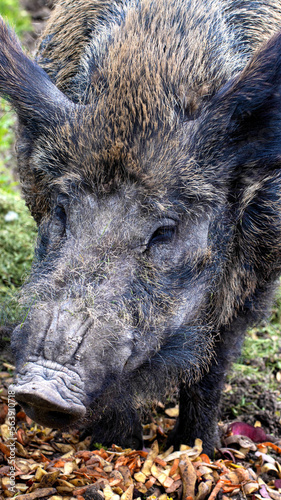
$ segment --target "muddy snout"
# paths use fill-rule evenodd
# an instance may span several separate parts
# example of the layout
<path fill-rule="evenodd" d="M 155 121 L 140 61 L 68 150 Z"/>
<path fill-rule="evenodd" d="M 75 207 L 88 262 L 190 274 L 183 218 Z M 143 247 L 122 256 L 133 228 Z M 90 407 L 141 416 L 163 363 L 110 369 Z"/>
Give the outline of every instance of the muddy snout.
<path fill-rule="evenodd" d="M 48 368 L 39 366 L 33 363 L 28 363 L 25 368 L 25 373 L 18 375 L 16 383 L 12 388 L 15 394 L 15 398 L 30 418 L 41 425 L 56 428 L 62 428 L 72 424 L 85 416 L 86 408 L 81 401 L 83 397 L 83 392 L 79 386 L 80 381 L 78 375 L 75 373 L 68 374 L 69 370 L 65 369 L 59 371 L 53 368 Z"/>

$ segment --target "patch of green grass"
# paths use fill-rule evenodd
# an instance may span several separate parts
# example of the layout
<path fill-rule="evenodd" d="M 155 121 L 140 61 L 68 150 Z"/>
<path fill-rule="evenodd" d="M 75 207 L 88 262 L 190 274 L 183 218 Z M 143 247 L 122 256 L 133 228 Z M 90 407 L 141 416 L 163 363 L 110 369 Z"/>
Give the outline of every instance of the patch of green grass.
<path fill-rule="evenodd" d="M 6 22 L 8 22 L 10 25 L 16 32 L 20 36 L 24 33 L 22 32 L 30 31 L 32 27 L 30 17 L 28 13 L 21 7 L 18 0 L 1 0 L 0 7 L 0 13 Z"/>
<path fill-rule="evenodd" d="M 239 418 L 241 414 L 249 412 L 253 412 L 253 409 L 259 410 L 258 406 L 251 400 L 249 401 L 246 400 L 248 399 L 244 396 L 243 396 L 240 401 L 240 403 L 235 405 L 230 408 L 233 416 L 235 418 Z"/>
<path fill-rule="evenodd" d="M 104 449 L 102 450 L 107 450 L 108 448 L 100 443 L 95 442 L 95 443 L 92 444 L 92 448 L 95 449 L 99 450 Z"/>
<path fill-rule="evenodd" d="M 264 360 L 266 366 L 271 367 L 276 367 L 277 369 L 281 369 L 281 360 L 275 357 L 276 352 L 280 351 L 281 343 L 281 336 L 276 334 L 276 329 L 275 331 L 269 323 L 268 327 L 264 328 L 256 329 L 251 331 L 246 339 L 241 360 L 243 361 L 253 359 L 253 360 L 262 359 Z M 274 332 L 270 337 L 266 337 L 272 329 Z M 265 334 L 264 338 L 257 337 L 257 333 L 260 335 Z"/>
<path fill-rule="evenodd" d="M 260 410 L 255 404 L 255 398 L 260 394 L 267 392 L 272 394 L 276 401 L 281 401 L 280 381 L 281 365 L 281 290 L 281 286 L 277 293 L 275 305 L 273 307 L 272 314 L 268 322 L 264 322 L 261 326 L 257 326 L 249 331 L 245 341 L 241 356 L 238 361 L 234 363 L 228 378 L 228 393 L 224 397 L 225 406 L 231 406 L 231 410 L 233 418 L 244 418 L 254 412 Z M 244 387 L 245 394 L 241 396 L 241 386 Z M 232 405 L 229 403 L 236 400 L 236 404 Z"/>
<path fill-rule="evenodd" d="M 19 315 L 19 310 L 16 298 L 18 289 L 30 269 L 34 251 L 34 243 L 36 235 L 36 228 L 34 223 L 24 202 L 21 197 L 18 182 L 15 181 L 13 174 L 13 168 L 15 165 L 13 146 L 15 140 L 14 131 L 16 119 L 15 114 L 11 111 L 9 106 L 4 100 L 0 100 L 0 252 L 1 256 L 0 263 L 0 324 L 10 324 L 18 321 Z M 12 216 L 13 220 L 9 220 Z"/>
<path fill-rule="evenodd" d="M 3 99 L 0 99 L 0 107 L 1 111 L 0 122 L 0 135 L 1 153 L 9 149 L 12 145 L 14 141 L 14 136 L 13 129 L 15 125 L 16 118 L 14 112 L 10 108 L 9 104 Z"/>
<path fill-rule="evenodd" d="M 0 266 L 0 303 L 2 307 L 0 309 L 0 324 L 17 322 L 18 310 L 16 302 L 16 293 L 30 269 L 34 251 L 34 243 L 36 235 L 36 226 L 26 207 L 24 202 L 21 198 L 19 193 L 10 193 L 0 187 L 0 251 L 1 255 Z"/>
<path fill-rule="evenodd" d="M 16 299 L 17 291 L 30 268 L 33 255 L 33 250 L 36 231 L 35 224 L 28 211 L 20 195 L 19 187 L 13 175 L 13 169 L 15 165 L 15 156 L 13 146 L 15 139 L 14 131 L 16 122 L 15 114 L 4 100 L 0 98 L 0 252 L 1 256 L 0 263 L 0 324 L 8 324 L 17 321 L 18 315 L 18 308 Z M 31 21 L 29 15 L 20 5 L 19 0 L 1 0 L 0 13 L 20 37 L 25 32 L 31 30 Z M 14 220 L 8 220 L 10 211 Z"/>
<path fill-rule="evenodd" d="M 264 381 L 268 378 L 269 382 L 269 387 L 273 389 L 278 389 L 280 385 L 276 378 L 276 374 L 281 371 L 281 360 L 280 356 L 281 350 L 281 325 L 280 320 L 281 306 L 280 301 L 281 293 L 281 289 L 279 289 L 277 297 L 276 304 L 273 309 L 273 313 L 269 321 L 263 325 L 250 330 L 245 340 L 242 355 L 240 361 L 244 366 L 248 365 L 250 377 L 252 369 L 253 371 L 256 363 L 263 367 L 260 374 L 254 373 L 254 370 L 252 374 Z"/>
<path fill-rule="evenodd" d="M 18 317 L 18 308 L 16 298 L 17 290 L 22 283 L 30 268 L 34 251 L 33 250 L 36 233 L 35 223 L 31 217 L 25 203 L 21 197 L 18 182 L 15 181 L 12 170 L 15 164 L 15 160 L 13 156 L 14 130 L 16 118 L 5 101 L 1 99 L 0 104 L 0 252 L 1 256 L 0 263 L 0 324 L 7 324 L 16 322 Z M 9 220 L 12 216 L 13 220 Z"/>
<path fill-rule="evenodd" d="M 15 165 L 15 160 L 13 146 L 15 140 L 14 133 L 15 126 L 16 120 L 15 113 L 11 110 L 9 105 L 3 100 L 5 99 L 0 99 L 0 188 L 5 191 L 12 194 L 14 192 L 17 185 L 11 174 L 11 171 Z"/>
<path fill-rule="evenodd" d="M 255 383 L 263 385 L 267 389 L 280 391 L 280 383 L 277 378 L 278 373 L 280 378 L 281 366 L 280 355 L 281 343 L 281 336 L 278 340 L 273 338 L 272 342 L 268 339 L 259 339 L 259 340 L 247 338 L 240 359 L 233 365 L 228 378 L 231 385 L 233 380 L 240 376 L 240 378 L 247 378 L 255 381 Z"/>
<path fill-rule="evenodd" d="M 259 367 L 257 366 L 252 366 L 246 363 L 248 362 L 247 358 L 242 359 L 244 358 L 241 357 L 239 361 L 233 364 L 233 368 L 229 378 L 231 382 L 231 376 L 232 372 L 235 376 L 240 376 L 246 378 L 253 378 L 258 382 L 263 380 L 264 378 L 264 374 L 262 374 Z"/>

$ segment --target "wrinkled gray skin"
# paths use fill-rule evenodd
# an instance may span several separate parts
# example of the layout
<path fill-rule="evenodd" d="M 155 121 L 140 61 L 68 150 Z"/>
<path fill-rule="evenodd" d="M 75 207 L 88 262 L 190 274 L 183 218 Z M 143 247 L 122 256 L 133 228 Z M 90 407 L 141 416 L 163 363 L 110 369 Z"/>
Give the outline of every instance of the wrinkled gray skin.
<path fill-rule="evenodd" d="M 89 0 L 85 4 L 74 2 L 82 15 L 65 16 L 66 30 L 61 32 L 51 26 L 37 58 L 46 72 L 26 57 L 14 35 L 0 22 L 0 93 L 10 100 L 19 117 L 18 161 L 24 196 L 39 229 L 36 256 L 31 275 L 22 291 L 22 301 L 26 309 L 25 319 L 14 331 L 12 341 L 17 373 L 14 388 L 17 399 L 31 418 L 48 427 L 63 427 L 76 423 L 91 431 L 93 442 L 138 447 L 143 446 L 139 413 L 145 403 L 162 396 L 176 384 L 180 394 L 180 415 L 169 442 L 177 447 L 182 443 L 193 444 L 196 437 L 203 440 L 205 453 L 213 453 L 220 396 L 227 367 L 240 348 L 246 328 L 266 314 L 281 267 L 280 131 L 281 35 L 276 35 L 251 59 L 249 39 L 247 35 L 247 51 L 223 18 L 220 1 L 212 0 L 154 0 L 102 2 Z M 80 63 L 73 63 L 67 51 L 75 48 L 75 36 L 86 45 Z M 51 59 L 54 51 L 67 57 L 57 62 Z M 69 74 L 62 78 L 66 65 L 70 64 Z M 270 8 L 266 21 L 270 25 Z"/>
<path fill-rule="evenodd" d="M 210 356 L 212 341 L 198 332 L 197 346 L 192 336 L 194 320 L 205 306 L 208 281 L 203 275 L 191 280 L 188 291 L 180 285 L 171 298 L 168 290 L 159 290 L 158 304 L 153 304 L 149 291 L 149 265 L 146 271 L 144 288 L 138 292 L 138 275 L 143 274 L 143 258 L 152 235 L 160 228 L 167 227 L 173 232 L 179 217 L 174 210 L 165 211 L 165 217 L 152 217 L 145 205 L 139 203 L 136 188 L 127 188 L 120 194 L 108 197 L 105 202 L 87 194 L 67 206 L 67 219 L 66 239 L 62 254 L 51 258 L 50 280 L 41 277 L 41 268 L 36 270 L 37 280 L 26 287 L 31 296 L 33 288 L 39 289 L 42 300 L 33 306 L 24 324 L 16 329 L 13 336 L 13 349 L 18 359 L 16 397 L 32 419 L 44 425 L 55 426 L 65 425 L 85 416 L 87 408 L 106 391 L 108 385 L 113 384 L 117 405 L 122 408 L 124 395 L 119 397 L 120 385 L 132 384 L 130 378 L 134 375 L 136 388 L 144 391 L 140 368 L 160 351 L 158 363 L 165 365 L 165 359 L 161 360 L 161 347 L 166 341 L 167 332 L 175 332 L 185 324 L 191 324 L 191 331 L 184 334 L 184 343 L 190 345 L 187 352 L 191 365 L 190 374 L 202 369 L 205 359 L 198 363 L 202 350 L 207 360 Z M 207 214 L 192 223 L 188 220 L 182 220 L 181 229 L 170 244 L 158 242 L 152 245 L 150 253 L 157 271 L 163 276 L 180 267 L 188 255 L 199 258 L 207 251 L 209 222 Z M 49 230 L 53 238 L 60 229 L 55 217 Z M 163 311 L 169 311 L 168 320 Z M 136 319 L 132 318 L 132 313 L 137 315 Z M 47 264 L 44 260 L 44 271 Z"/>

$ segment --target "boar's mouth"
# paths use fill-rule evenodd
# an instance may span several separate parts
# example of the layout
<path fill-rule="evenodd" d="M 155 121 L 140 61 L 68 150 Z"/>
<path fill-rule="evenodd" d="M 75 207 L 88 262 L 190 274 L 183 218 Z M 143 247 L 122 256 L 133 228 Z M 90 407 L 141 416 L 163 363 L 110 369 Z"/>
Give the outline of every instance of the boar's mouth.
<path fill-rule="evenodd" d="M 45 426 L 58 428 L 70 425 L 85 415 L 86 410 L 83 404 L 76 404 L 72 401 L 64 401 L 60 395 L 48 384 L 41 384 L 28 383 L 20 387 L 15 389 L 15 397 L 29 417 L 41 425 Z"/>
<path fill-rule="evenodd" d="M 23 408 L 26 413 L 31 419 L 44 426 L 59 428 L 68 426 L 84 417 L 86 412 L 86 408 L 82 402 L 84 395 L 84 391 L 78 386 L 81 385 L 81 380 L 77 373 L 64 367 L 51 362 L 44 360 L 44 364 L 31 362 L 27 363 L 22 371 L 17 377 L 17 384 L 12 386 L 16 399 Z"/>

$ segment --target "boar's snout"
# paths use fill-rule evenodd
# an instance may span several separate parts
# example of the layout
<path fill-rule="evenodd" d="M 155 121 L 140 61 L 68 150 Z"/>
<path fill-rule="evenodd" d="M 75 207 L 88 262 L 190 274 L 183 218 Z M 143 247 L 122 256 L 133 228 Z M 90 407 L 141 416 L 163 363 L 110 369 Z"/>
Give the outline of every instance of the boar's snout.
<path fill-rule="evenodd" d="M 83 391 L 79 390 L 75 378 L 75 373 L 72 373 L 72 380 L 69 373 L 61 372 L 32 363 L 26 363 L 27 372 L 19 375 L 17 380 L 17 384 L 11 387 L 16 399 L 23 408 L 28 416 L 40 424 L 48 427 L 61 428 L 67 426 L 84 417 L 86 412 L 86 408 L 82 402 L 83 396 Z"/>
<path fill-rule="evenodd" d="M 15 397 L 30 418 L 41 425 L 45 426 L 58 428 L 68 426 L 84 416 L 86 411 L 84 405 L 74 405 L 72 401 L 70 402 L 64 401 L 58 393 L 53 391 L 51 387 L 44 387 L 36 388 L 32 382 L 19 388 L 15 388 Z"/>

